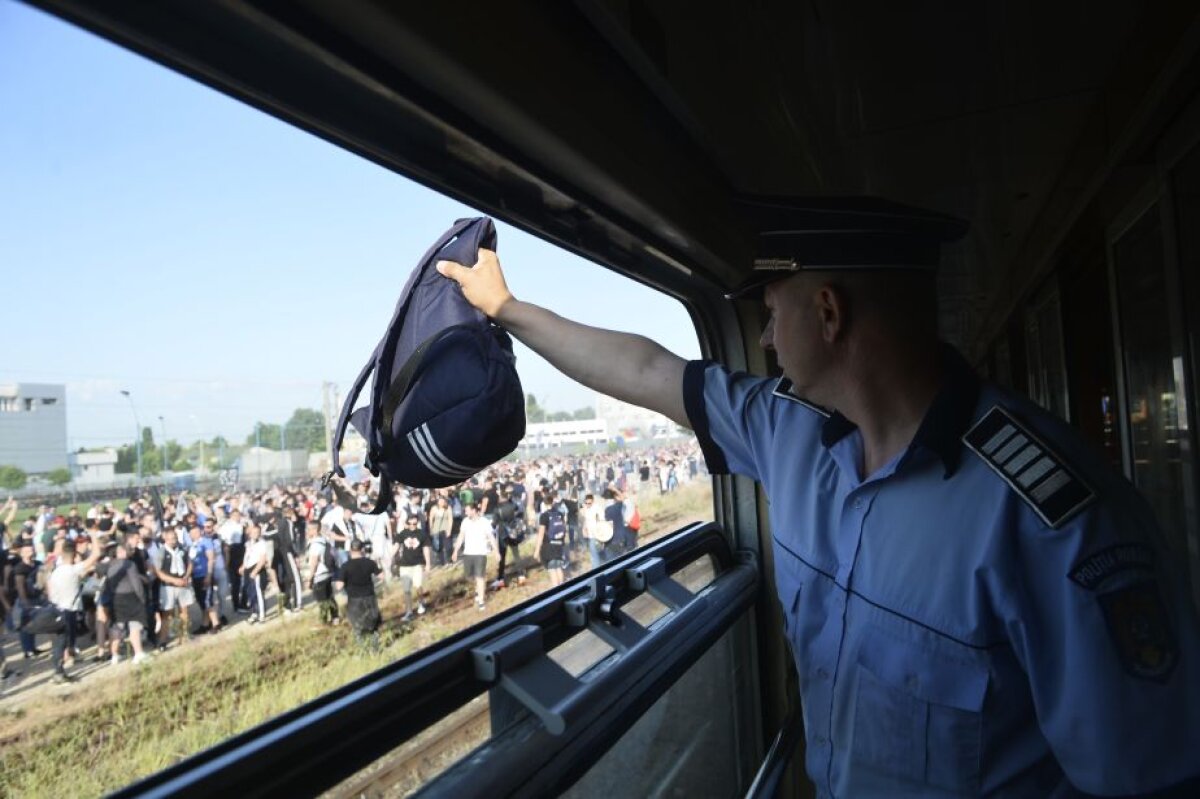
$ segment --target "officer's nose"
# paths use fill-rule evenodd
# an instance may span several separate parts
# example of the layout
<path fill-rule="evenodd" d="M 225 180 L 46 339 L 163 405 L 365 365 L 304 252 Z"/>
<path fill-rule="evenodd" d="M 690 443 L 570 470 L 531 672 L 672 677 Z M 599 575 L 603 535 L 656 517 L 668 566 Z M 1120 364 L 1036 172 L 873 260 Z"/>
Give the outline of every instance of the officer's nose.
<path fill-rule="evenodd" d="M 774 326 L 773 321 L 769 319 L 760 336 L 760 346 L 765 350 L 773 350 L 773 328 Z"/>

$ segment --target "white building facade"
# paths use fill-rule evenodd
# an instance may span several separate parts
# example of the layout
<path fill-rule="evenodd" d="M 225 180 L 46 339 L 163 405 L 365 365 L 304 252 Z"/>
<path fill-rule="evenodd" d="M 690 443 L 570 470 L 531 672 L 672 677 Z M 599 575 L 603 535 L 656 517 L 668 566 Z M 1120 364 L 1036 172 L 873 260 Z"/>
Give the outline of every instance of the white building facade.
<path fill-rule="evenodd" d="M 595 402 L 596 416 L 606 422 L 610 436 L 628 441 L 671 438 L 675 436 L 678 428 L 676 424 L 662 414 L 597 393 Z"/>
<path fill-rule="evenodd" d="M 15 466 L 30 474 L 40 474 L 68 466 L 67 450 L 66 397 L 65 384 L 8 383 L 0 385 L 0 465 Z"/>
<path fill-rule="evenodd" d="M 591 419 L 554 422 L 527 423 L 525 437 L 520 444 L 527 449 L 534 448 L 552 448 L 577 444 L 602 444 L 607 442 L 609 437 L 609 429 L 605 419 Z"/>
<path fill-rule="evenodd" d="M 113 482 L 115 478 L 115 466 L 118 459 L 116 450 L 111 448 L 97 451 L 88 451 L 68 454 L 68 460 L 73 479 L 78 483 L 102 483 L 107 484 Z"/>

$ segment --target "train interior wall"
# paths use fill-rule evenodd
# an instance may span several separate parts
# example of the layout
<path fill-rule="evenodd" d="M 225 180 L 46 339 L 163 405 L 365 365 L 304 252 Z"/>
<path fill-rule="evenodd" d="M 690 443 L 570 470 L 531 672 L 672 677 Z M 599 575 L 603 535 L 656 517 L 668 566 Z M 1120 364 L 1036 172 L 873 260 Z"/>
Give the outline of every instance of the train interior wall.
<path fill-rule="evenodd" d="M 1200 98 L 1174 111 L 1175 125 L 1165 130 L 1141 158 L 1113 169 L 1105 191 L 1081 213 L 1052 258 L 1053 269 L 1023 297 L 985 344 L 979 369 L 998 383 L 1024 393 L 1073 424 L 1101 455 L 1136 485 L 1152 506 L 1175 554 L 1186 563 L 1194 598 L 1200 607 L 1200 466 L 1197 462 L 1198 429 L 1196 384 L 1200 363 Z"/>

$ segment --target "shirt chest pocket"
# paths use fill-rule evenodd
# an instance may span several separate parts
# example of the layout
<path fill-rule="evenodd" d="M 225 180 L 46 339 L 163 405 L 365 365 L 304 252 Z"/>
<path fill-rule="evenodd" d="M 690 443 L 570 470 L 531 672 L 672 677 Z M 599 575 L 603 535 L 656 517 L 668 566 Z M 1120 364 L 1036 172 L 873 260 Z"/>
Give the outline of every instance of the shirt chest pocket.
<path fill-rule="evenodd" d="M 979 789 L 983 705 L 988 685 L 988 672 L 985 665 L 953 659 L 889 637 L 866 642 L 860 651 L 855 666 L 855 695 L 852 752 L 854 763 L 878 772 L 955 792 L 977 793 Z"/>

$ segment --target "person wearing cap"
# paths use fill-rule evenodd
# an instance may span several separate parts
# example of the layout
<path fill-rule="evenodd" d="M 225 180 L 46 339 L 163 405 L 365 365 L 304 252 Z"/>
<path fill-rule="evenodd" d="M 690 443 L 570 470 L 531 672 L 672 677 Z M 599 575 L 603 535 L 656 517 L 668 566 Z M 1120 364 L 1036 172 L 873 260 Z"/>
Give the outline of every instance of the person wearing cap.
<path fill-rule="evenodd" d="M 805 766 L 819 796 L 1044 795 L 1147 795 L 1175 788 L 1177 795 L 1200 795 L 1196 734 L 1200 724 L 1200 632 L 1183 576 L 1146 501 L 1068 427 L 1027 400 L 981 381 L 959 353 L 938 339 L 935 271 L 941 244 L 963 235 L 963 222 L 867 197 L 822 201 L 761 200 L 747 205 L 747 240 L 757 246 L 753 274 L 732 296 L 762 298 L 770 315 L 759 343 L 774 353 L 783 377 L 770 379 L 734 372 L 710 361 L 686 362 L 646 338 L 584 326 L 512 297 L 495 254 L 481 249 L 474 267 L 440 261 L 438 271 L 459 283 L 468 301 L 569 376 L 595 390 L 660 412 L 695 431 L 711 473 L 743 474 L 759 482 L 769 499 L 775 582 L 798 675 L 806 739 Z"/>
<path fill-rule="evenodd" d="M 376 595 L 375 583 L 382 571 L 378 563 L 365 556 L 365 542 L 358 538 L 352 538 L 349 543 L 349 557 L 339 570 L 337 583 L 345 589 L 347 597 L 346 617 L 358 641 L 375 644 L 375 634 L 382 621 Z"/>

